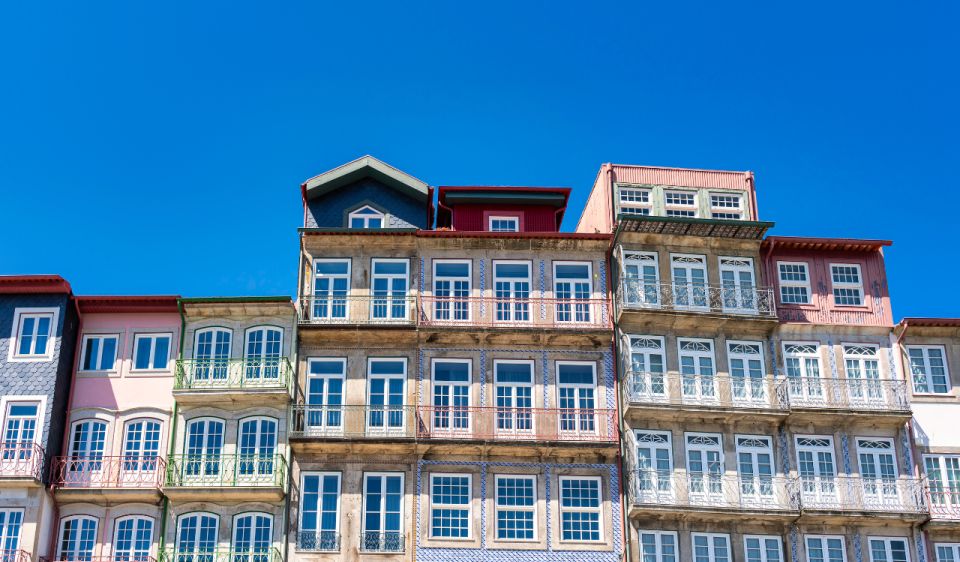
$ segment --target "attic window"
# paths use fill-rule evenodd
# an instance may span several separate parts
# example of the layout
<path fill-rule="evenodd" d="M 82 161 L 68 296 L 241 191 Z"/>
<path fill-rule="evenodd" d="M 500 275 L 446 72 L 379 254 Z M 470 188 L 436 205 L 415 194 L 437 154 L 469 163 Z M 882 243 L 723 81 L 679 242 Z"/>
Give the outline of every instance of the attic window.
<path fill-rule="evenodd" d="M 489 231 L 494 232 L 519 232 L 519 217 L 490 216 L 489 219 Z"/>
<path fill-rule="evenodd" d="M 348 218 L 350 228 L 371 229 L 379 229 L 384 227 L 384 214 L 369 206 L 365 206 L 350 213 Z"/>

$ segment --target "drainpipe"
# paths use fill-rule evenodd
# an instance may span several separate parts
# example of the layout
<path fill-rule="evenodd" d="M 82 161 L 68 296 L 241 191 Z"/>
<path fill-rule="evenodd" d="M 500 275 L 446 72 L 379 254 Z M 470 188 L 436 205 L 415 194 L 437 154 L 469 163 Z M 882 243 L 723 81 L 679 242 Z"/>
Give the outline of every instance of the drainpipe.
<path fill-rule="evenodd" d="M 303 214 L 303 226 L 306 227 L 307 219 L 307 208 L 306 185 L 306 181 L 300 185 L 301 193 L 302 204 Z"/>
<path fill-rule="evenodd" d="M 759 221 L 758 206 L 756 198 L 755 180 L 752 172 L 746 172 L 747 176 L 747 182 L 749 186 L 750 190 L 751 198 L 751 204 L 753 216 L 753 221 Z"/>
<path fill-rule="evenodd" d="M 288 560 L 290 539 L 289 535 L 290 515 L 290 495 L 292 490 L 293 468 L 293 460 L 292 449 L 289 443 L 289 433 L 292 425 L 293 415 L 289 415 L 287 425 L 287 441 L 286 450 L 288 459 L 287 466 L 287 478 L 282 527 L 283 547 L 283 561 Z M 299 385 L 299 364 L 297 352 L 298 348 L 299 332 L 297 328 L 298 320 L 298 309 L 294 304 L 293 319 L 293 332 L 291 342 L 291 352 L 293 363 L 290 384 L 292 388 Z M 302 255 L 302 234 L 301 236 L 301 257 Z M 302 267 L 298 277 L 302 274 Z M 293 400 L 291 396 L 291 405 Z"/>
<path fill-rule="evenodd" d="M 166 530 L 169 511 L 169 498 L 164 494 L 163 501 L 163 505 L 160 524 L 160 534 L 158 558 L 163 556 L 166 540 Z M 175 399 L 171 422 L 171 427 L 169 437 L 168 462 L 171 460 L 175 450 L 175 444 L 179 404 Z M 178 359 L 183 360 L 183 353 L 185 337 L 185 315 L 181 298 L 178 298 L 177 303 L 181 321 L 181 328 L 179 340 Z"/>

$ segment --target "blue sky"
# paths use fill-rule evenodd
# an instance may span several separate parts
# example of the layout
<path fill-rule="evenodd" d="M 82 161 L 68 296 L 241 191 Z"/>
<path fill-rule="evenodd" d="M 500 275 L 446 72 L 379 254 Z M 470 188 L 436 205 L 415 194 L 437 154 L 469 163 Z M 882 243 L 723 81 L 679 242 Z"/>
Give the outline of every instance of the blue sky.
<path fill-rule="evenodd" d="M 575 188 L 571 209 L 579 209 L 601 162 L 749 170 L 756 172 L 762 218 L 777 222 L 773 234 L 887 238 L 895 240 L 887 259 L 895 315 L 960 315 L 960 261 L 948 241 L 957 230 L 960 105 L 958 3 L 877 2 L 749 3 L 598 2 L 414 3 L 233 2 L 9 3 L 0 12 L 0 229 L 0 273 L 61 273 L 82 294 L 180 293 L 188 296 L 294 293 L 302 180 L 368 152 L 434 185 L 449 184 L 563 185 Z M 579 211 L 573 211 L 564 224 L 572 229 Z"/>

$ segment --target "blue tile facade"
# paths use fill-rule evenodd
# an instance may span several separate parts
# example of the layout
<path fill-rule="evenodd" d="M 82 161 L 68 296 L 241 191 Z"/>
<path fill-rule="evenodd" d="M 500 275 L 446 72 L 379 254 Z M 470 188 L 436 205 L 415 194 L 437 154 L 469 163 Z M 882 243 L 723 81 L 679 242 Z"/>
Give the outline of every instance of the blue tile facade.
<path fill-rule="evenodd" d="M 347 221 L 349 213 L 365 205 L 369 205 L 387 215 L 385 228 L 427 228 L 427 204 L 379 182 L 371 178 L 367 178 L 314 198 L 307 201 L 306 228 L 342 228 L 348 226 Z"/>

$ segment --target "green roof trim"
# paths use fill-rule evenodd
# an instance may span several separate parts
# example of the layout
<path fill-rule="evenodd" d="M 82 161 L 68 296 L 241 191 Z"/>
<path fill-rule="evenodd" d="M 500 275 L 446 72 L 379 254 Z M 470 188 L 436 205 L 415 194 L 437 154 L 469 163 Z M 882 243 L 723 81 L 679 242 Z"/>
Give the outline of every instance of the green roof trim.
<path fill-rule="evenodd" d="M 649 233 L 672 235 L 681 235 L 762 240 L 767 230 L 775 226 L 774 222 L 699 218 L 627 215 L 620 213 L 617 217 L 617 233 L 624 232 Z"/>

